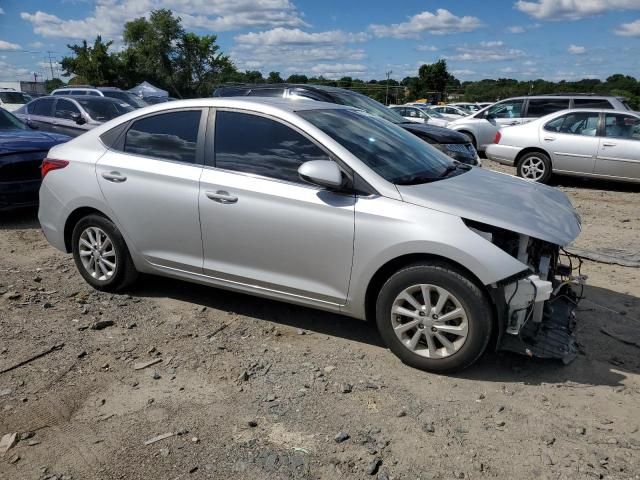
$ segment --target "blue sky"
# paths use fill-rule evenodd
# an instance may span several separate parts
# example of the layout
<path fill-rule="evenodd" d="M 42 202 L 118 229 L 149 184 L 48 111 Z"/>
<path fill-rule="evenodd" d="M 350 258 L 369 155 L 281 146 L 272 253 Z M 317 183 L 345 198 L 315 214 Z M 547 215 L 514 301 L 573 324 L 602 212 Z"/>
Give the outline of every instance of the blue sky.
<path fill-rule="evenodd" d="M 66 44 L 93 39 L 97 33 L 119 46 L 123 23 L 157 8 L 169 8 L 182 18 L 186 28 L 195 32 L 217 34 L 219 43 L 239 68 L 281 72 L 283 78 L 295 72 L 336 78 L 345 75 L 366 79 L 383 78 L 389 69 L 396 80 L 416 73 L 419 65 L 446 58 L 451 72 L 462 80 L 505 77 L 523 79 L 570 80 L 584 78 L 605 78 L 614 72 L 640 77 L 640 0 L 369 0 L 365 1 L 329 0 L 0 0 L 0 81 L 33 78 L 33 72 L 50 78 L 49 51 L 53 60 L 54 74 L 60 68 L 55 61 L 69 53 Z"/>

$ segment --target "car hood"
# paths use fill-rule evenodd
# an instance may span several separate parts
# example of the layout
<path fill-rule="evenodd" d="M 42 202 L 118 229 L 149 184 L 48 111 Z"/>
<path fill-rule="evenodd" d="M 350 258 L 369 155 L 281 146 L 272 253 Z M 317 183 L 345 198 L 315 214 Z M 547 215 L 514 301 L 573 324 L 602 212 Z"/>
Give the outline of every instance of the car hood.
<path fill-rule="evenodd" d="M 425 184 L 407 186 L 399 185 L 397 187 L 404 201 L 443 212 L 526 235 L 562 246 L 569 244 L 577 237 L 581 229 L 580 218 L 566 195 L 558 189 L 527 181 L 510 175 L 489 171 L 479 168 L 473 168 L 466 172 L 447 179 Z"/>
<path fill-rule="evenodd" d="M 33 130 L 27 130 L 12 129 L 8 130 L 0 130 L 0 155 L 30 151 L 43 150 L 47 150 L 56 145 L 67 141 L 72 138 L 64 135 Z"/>
<path fill-rule="evenodd" d="M 409 123 L 403 123 L 399 125 L 417 136 L 430 139 L 437 143 L 445 144 L 462 143 L 469 143 L 469 139 L 464 135 L 458 132 L 445 128 L 427 124 Z"/>

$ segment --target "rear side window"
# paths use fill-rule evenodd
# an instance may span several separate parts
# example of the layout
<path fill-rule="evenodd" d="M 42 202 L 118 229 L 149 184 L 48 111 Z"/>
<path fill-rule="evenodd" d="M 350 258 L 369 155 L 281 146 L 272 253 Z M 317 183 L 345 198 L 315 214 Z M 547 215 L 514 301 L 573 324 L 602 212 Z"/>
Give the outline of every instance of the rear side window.
<path fill-rule="evenodd" d="M 595 112 L 574 112 L 559 117 L 547 123 L 544 127 L 545 130 L 560 133 L 588 136 L 596 136 L 599 122 L 599 113 Z"/>
<path fill-rule="evenodd" d="M 196 155 L 197 141 L 201 115 L 201 110 L 170 112 L 143 118 L 132 123 L 126 135 L 124 147 L 124 152 L 145 156 L 188 163 L 196 163 Z"/>
<path fill-rule="evenodd" d="M 605 137 L 636 140 L 640 140 L 640 118 L 631 115 L 619 114 L 613 114 L 607 113 L 605 117 Z"/>
<path fill-rule="evenodd" d="M 607 100 L 603 99 L 574 99 L 574 103 L 573 108 L 597 109 L 614 109 L 613 105 Z"/>
<path fill-rule="evenodd" d="M 29 107 L 28 112 L 30 114 L 41 116 L 51 116 L 53 107 L 54 99 L 42 99 L 34 101 Z"/>
<path fill-rule="evenodd" d="M 513 100 L 511 101 L 507 101 L 496 104 L 491 107 L 486 111 L 486 115 L 495 118 L 522 118 L 522 109 L 524 101 L 522 100 Z"/>
<path fill-rule="evenodd" d="M 73 90 L 69 93 L 72 95 L 86 95 L 87 93 L 86 91 L 82 90 Z"/>
<path fill-rule="evenodd" d="M 537 118 L 569 108 L 570 99 L 564 99 L 550 98 L 548 99 L 529 99 L 527 118 Z"/>
<path fill-rule="evenodd" d="M 328 156 L 317 146 L 301 134 L 286 125 L 267 118 L 255 115 L 234 112 L 218 111 L 216 115 L 215 138 L 215 166 L 222 169 L 257 175 L 291 182 L 307 184 L 299 178 L 297 170 L 302 163 L 312 160 L 329 160 Z"/>

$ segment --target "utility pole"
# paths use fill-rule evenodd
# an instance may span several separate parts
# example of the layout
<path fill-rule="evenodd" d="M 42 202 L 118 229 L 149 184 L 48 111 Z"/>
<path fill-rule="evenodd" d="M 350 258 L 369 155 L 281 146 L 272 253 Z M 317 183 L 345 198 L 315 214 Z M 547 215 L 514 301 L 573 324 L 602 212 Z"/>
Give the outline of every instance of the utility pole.
<path fill-rule="evenodd" d="M 38 73 L 34 72 L 33 72 L 34 78 L 34 82 L 37 83 Z"/>
<path fill-rule="evenodd" d="M 386 88 L 385 105 L 388 105 L 389 84 L 389 82 L 390 76 L 393 72 L 390 70 L 386 72 L 387 81 L 386 82 Z"/>
<path fill-rule="evenodd" d="M 51 54 L 52 53 L 51 51 L 47 51 L 49 59 L 50 68 L 51 72 L 51 76 L 52 80 L 54 78 L 54 74 L 52 61 Z"/>

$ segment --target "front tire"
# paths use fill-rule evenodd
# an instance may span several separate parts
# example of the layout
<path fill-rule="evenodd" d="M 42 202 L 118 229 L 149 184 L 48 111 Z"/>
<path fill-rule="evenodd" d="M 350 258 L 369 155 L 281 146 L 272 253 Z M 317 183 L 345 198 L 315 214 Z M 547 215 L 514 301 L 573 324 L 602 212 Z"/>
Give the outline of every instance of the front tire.
<path fill-rule="evenodd" d="M 110 292 L 121 291 L 134 283 L 138 275 L 125 242 L 117 227 L 109 220 L 103 216 L 92 214 L 83 218 L 75 225 L 72 235 L 72 247 L 74 260 L 81 275 L 91 286 L 98 290 Z"/>
<path fill-rule="evenodd" d="M 491 336 L 493 317 L 492 311 L 486 297 L 477 285 L 449 265 L 437 263 L 421 263 L 406 267 L 393 274 L 381 288 L 376 305 L 376 318 L 378 329 L 386 345 L 407 365 L 423 370 L 440 373 L 464 369 L 474 363 L 484 352 Z"/>
<path fill-rule="evenodd" d="M 543 183 L 547 183 L 551 177 L 552 173 L 552 168 L 550 158 L 545 154 L 541 152 L 531 152 L 522 156 L 518 162 L 517 167 L 517 174 L 522 178 L 536 182 Z"/>

